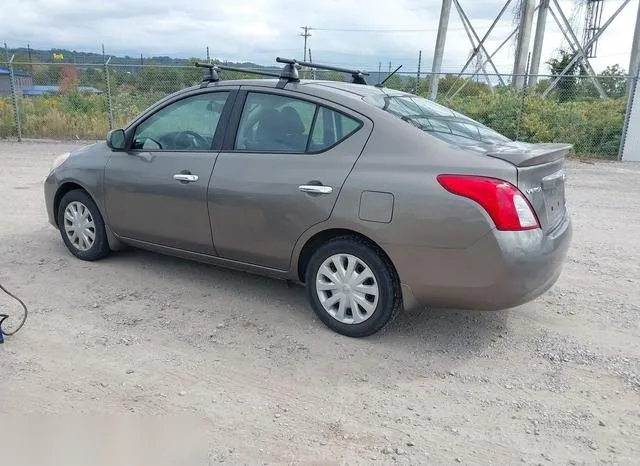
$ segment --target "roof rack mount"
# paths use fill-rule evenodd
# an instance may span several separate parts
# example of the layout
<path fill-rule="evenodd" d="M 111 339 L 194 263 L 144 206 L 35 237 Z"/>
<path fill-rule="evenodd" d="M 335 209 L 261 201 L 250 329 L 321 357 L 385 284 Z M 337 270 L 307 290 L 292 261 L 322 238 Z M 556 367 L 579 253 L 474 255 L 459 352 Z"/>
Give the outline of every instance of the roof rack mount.
<path fill-rule="evenodd" d="M 208 68 L 209 72 L 203 76 L 201 87 L 205 86 L 211 82 L 218 82 L 220 79 L 217 72 L 219 68 L 215 64 L 207 63 L 202 63 L 196 62 L 195 65 L 197 67 Z"/>
<path fill-rule="evenodd" d="M 345 68 L 308 62 L 300 61 L 285 58 L 277 57 L 275 62 L 286 64 L 293 67 L 305 67 L 323 70 L 334 71 L 351 74 L 353 80 L 352 82 L 356 84 L 367 84 L 363 76 L 369 76 L 369 73 Z"/>

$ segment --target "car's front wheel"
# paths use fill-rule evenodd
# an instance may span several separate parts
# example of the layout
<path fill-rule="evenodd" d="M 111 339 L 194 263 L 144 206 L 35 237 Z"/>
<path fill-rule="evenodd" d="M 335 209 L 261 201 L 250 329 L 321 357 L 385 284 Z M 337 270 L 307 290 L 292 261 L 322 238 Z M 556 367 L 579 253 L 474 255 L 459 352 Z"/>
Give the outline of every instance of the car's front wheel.
<path fill-rule="evenodd" d="M 58 224 L 62 238 L 66 246 L 73 255 L 85 261 L 94 261 L 105 257 L 111 253 L 107 238 L 103 219 L 95 203 L 86 192 L 79 190 L 73 190 L 65 194 L 61 199 L 58 211 Z"/>
<path fill-rule="evenodd" d="M 325 325 L 340 334 L 352 337 L 365 337 L 378 332 L 392 320 L 402 307 L 402 302 L 399 284 L 392 265 L 383 252 L 363 239 L 347 236 L 332 239 L 317 249 L 308 263 L 305 276 L 308 298 L 315 312 Z"/>

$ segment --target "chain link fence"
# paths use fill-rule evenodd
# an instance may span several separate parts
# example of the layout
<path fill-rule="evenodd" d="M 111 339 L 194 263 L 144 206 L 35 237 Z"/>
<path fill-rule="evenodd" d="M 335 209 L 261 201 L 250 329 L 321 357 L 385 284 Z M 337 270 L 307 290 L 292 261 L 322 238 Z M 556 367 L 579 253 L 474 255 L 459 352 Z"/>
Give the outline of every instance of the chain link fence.
<path fill-rule="evenodd" d="M 490 87 L 484 82 L 477 79 L 457 79 L 451 75 L 441 79 L 436 101 L 476 120 L 515 140 L 532 143 L 547 142 L 567 142 L 573 144 L 575 153 L 582 156 L 614 159 L 618 157 L 628 103 L 626 88 L 629 78 L 625 76 L 599 77 L 598 82 L 605 94 L 604 99 L 589 76 L 573 76 L 556 80 L 557 76 L 539 76 L 535 86 L 525 85 L 521 91 L 510 86 L 511 76 L 505 85 L 498 84 Z"/>
<path fill-rule="evenodd" d="M 200 83 L 206 70 L 193 66 L 129 65 L 107 64 L 16 63 L 0 62 L 0 139 L 5 137 L 102 140 L 109 129 L 124 126 L 138 114 L 163 97 L 180 89 Z M 629 78 L 624 75 L 599 77 L 599 87 L 587 76 L 537 76 L 535 87 L 527 84 L 520 92 L 511 85 L 513 76 L 463 76 L 449 74 L 440 76 L 436 101 L 476 120 L 513 139 L 526 142 L 572 142 L 578 155 L 616 159 L 621 143 L 628 100 L 625 94 Z M 366 80 L 373 84 L 386 79 L 385 86 L 429 97 L 430 75 L 420 77 L 413 73 L 373 73 Z M 349 81 L 350 77 L 342 73 L 317 70 L 303 70 L 303 77 L 322 80 Z M 261 78 L 247 69 L 247 73 L 220 71 L 220 79 Z M 278 68 L 265 70 L 278 73 Z M 5 69 L 11 72 L 2 74 Z"/>

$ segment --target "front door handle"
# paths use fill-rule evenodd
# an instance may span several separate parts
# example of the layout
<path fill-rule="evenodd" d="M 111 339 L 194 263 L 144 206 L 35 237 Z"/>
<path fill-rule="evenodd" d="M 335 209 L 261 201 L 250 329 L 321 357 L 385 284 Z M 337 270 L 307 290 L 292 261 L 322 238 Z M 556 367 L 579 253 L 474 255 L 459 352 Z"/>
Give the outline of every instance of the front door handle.
<path fill-rule="evenodd" d="M 179 173 L 173 175 L 173 179 L 177 181 L 186 182 L 194 182 L 198 181 L 198 177 L 197 175 L 189 174 Z"/>
<path fill-rule="evenodd" d="M 306 193 L 319 194 L 328 194 L 332 193 L 333 190 L 331 186 L 319 185 L 301 185 L 300 187 L 299 185 L 299 190 Z"/>

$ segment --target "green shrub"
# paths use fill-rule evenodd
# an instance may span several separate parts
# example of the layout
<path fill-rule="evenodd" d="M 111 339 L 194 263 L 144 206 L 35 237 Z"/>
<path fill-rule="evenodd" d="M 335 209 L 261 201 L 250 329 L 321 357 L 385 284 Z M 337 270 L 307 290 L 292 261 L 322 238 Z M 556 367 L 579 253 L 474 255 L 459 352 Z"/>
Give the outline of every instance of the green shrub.
<path fill-rule="evenodd" d="M 543 98 L 538 95 L 526 96 L 522 107 L 522 97 L 510 90 L 494 93 L 443 100 L 441 103 L 470 117 L 494 129 L 508 137 L 530 143 L 547 142 L 559 142 L 572 143 L 577 154 L 599 157 L 616 158 L 619 149 L 626 108 L 626 99 L 620 98 L 616 99 L 560 102 L 553 98 Z M 521 125 L 518 130 L 518 120 L 523 108 Z"/>
<path fill-rule="evenodd" d="M 5 138 L 12 135 L 15 135 L 15 124 L 13 114 L 13 110 L 10 98 L 0 98 L 0 138 Z"/>

